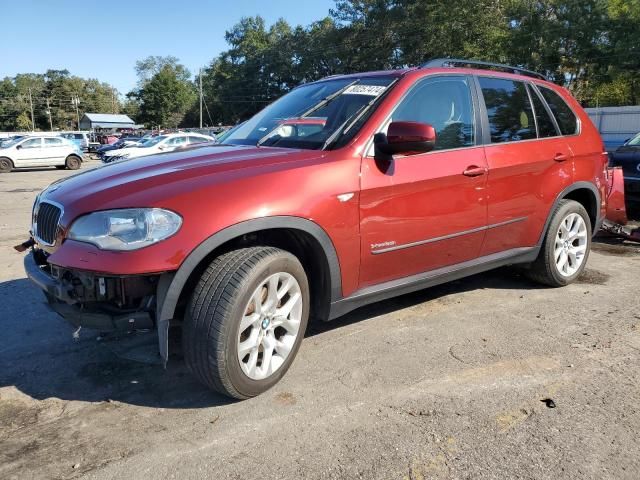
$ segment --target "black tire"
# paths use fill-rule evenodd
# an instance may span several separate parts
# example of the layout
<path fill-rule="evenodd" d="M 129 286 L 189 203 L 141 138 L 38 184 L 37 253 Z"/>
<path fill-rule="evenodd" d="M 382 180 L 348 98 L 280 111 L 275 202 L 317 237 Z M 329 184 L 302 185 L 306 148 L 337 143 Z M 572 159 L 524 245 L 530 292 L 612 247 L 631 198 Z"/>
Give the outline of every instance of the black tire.
<path fill-rule="evenodd" d="M 9 173 L 14 168 L 13 163 L 9 158 L 4 157 L 0 157 L 0 173 Z"/>
<path fill-rule="evenodd" d="M 71 170 L 75 170 L 79 169 L 81 165 L 81 158 L 75 155 L 69 155 L 66 159 L 65 164 L 65 168 Z"/>
<path fill-rule="evenodd" d="M 571 200 L 561 200 L 552 213 L 550 222 L 538 257 L 524 272 L 530 279 L 542 284 L 553 287 L 558 287 L 565 286 L 571 283 L 581 275 L 586 265 L 591 248 L 592 232 L 591 220 L 585 208 L 578 202 Z M 559 270 L 556 264 L 554 249 L 555 249 L 555 242 L 561 222 L 572 212 L 581 216 L 585 224 L 587 232 L 586 239 L 586 250 L 582 262 L 577 270 L 572 275 L 568 276 L 563 275 Z"/>
<path fill-rule="evenodd" d="M 185 360 L 188 368 L 201 383 L 222 394 L 238 399 L 246 399 L 257 395 L 269 389 L 283 377 L 294 359 L 304 335 L 309 316 L 309 287 L 304 269 L 298 259 L 288 252 L 272 247 L 252 247 L 232 251 L 217 257 L 203 273 L 192 295 L 186 311 L 182 337 Z M 281 272 L 291 274 L 299 284 L 302 301 L 302 315 L 298 333 L 292 348 L 284 362 L 274 373 L 262 380 L 253 380 L 243 372 L 238 359 L 238 342 L 240 320 L 253 293 L 270 275 Z"/>

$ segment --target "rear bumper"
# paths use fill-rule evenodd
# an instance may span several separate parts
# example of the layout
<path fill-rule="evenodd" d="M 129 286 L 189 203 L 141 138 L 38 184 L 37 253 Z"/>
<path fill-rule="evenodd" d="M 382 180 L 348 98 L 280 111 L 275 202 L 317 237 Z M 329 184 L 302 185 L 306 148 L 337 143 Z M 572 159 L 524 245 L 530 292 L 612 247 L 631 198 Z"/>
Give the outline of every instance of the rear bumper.
<path fill-rule="evenodd" d="M 57 278 L 37 263 L 32 251 L 24 257 L 24 268 L 28 278 L 43 291 L 50 309 L 61 316 L 75 327 L 85 327 L 105 332 L 116 331 L 126 331 L 144 329 L 150 329 L 154 327 L 153 311 L 148 309 L 118 311 L 115 307 L 108 312 L 100 308 L 95 307 L 96 302 L 83 302 L 84 298 L 78 298 L 74 293 L 75 289 L 67 282 Z"/>

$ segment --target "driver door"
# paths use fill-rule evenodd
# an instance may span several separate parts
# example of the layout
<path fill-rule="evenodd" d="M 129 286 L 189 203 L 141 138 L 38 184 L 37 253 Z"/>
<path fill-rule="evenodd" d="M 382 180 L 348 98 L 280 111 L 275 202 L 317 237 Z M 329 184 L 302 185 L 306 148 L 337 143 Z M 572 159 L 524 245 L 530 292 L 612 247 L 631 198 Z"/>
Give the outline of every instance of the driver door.
<path fill-rule="evenodd" d="M 28 138 L 20 144 L 18 146 L 16 158 L 16 167 L 21 167 L 38 166 L 42 164 L 45 155 L 43 151 L 42 141 L 42 137 L 34 137 L 32 138 Z"/>
<path fill-rule="evenodd" d="M 486 173 L 487 165 L 483 148 L 479 146 L 478 111 L 470 77 L 453 75 L 428 77 L 418 81 L 403 98 L 380 130 L 385 132 L 391 121 L 410 121 L 431 124 L 437 132 L 435 148 L 431 152 L 407 156 L 397 156 L 387 165 L 375 160 L 372 147 L 363 159 L 361 177 L 361 261 L 360 288 L 428 271 L 474 259 L 479 255 L 487 223 Z"/>

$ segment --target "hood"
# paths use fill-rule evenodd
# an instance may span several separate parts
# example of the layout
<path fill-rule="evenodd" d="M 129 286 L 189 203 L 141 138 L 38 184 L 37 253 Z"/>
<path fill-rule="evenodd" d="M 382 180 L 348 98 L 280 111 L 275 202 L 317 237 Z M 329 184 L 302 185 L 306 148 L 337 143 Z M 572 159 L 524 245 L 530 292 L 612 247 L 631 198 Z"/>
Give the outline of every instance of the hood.
<path fill-rule="evenodd" d="M 163 153 L 110 163 L 55 182 L 42 192 L 40 201 L 52 200 L 64 206 L 64 214 L 60 224 L 66 226 L 79 215 L 93 211 L 117 208 L 142 207 L 162 207 L 171 208 L 173 198 L 186 195 L 193 196 L 196 202 L 201 190 L 215 188 L 216 184 L 269 169 L 278 164 L 316 160 L 325 155 L 324 151 L 250 146 L 209 145 L 185 149 L 178 152 Z"/>

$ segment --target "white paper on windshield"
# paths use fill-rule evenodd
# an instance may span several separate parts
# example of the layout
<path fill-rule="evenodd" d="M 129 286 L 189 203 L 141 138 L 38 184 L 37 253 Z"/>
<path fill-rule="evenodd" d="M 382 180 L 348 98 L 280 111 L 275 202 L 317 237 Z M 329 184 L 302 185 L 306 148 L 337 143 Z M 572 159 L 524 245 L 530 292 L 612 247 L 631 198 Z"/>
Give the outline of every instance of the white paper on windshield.
<path fill-rule="evenodd" d="M 357 84 L 351 86 L 344 91 L 343 94 L 359 95 L 376 96 L 380 95 L 386 88 L 385 86 L 367 85 L 361 85 Z"/>

